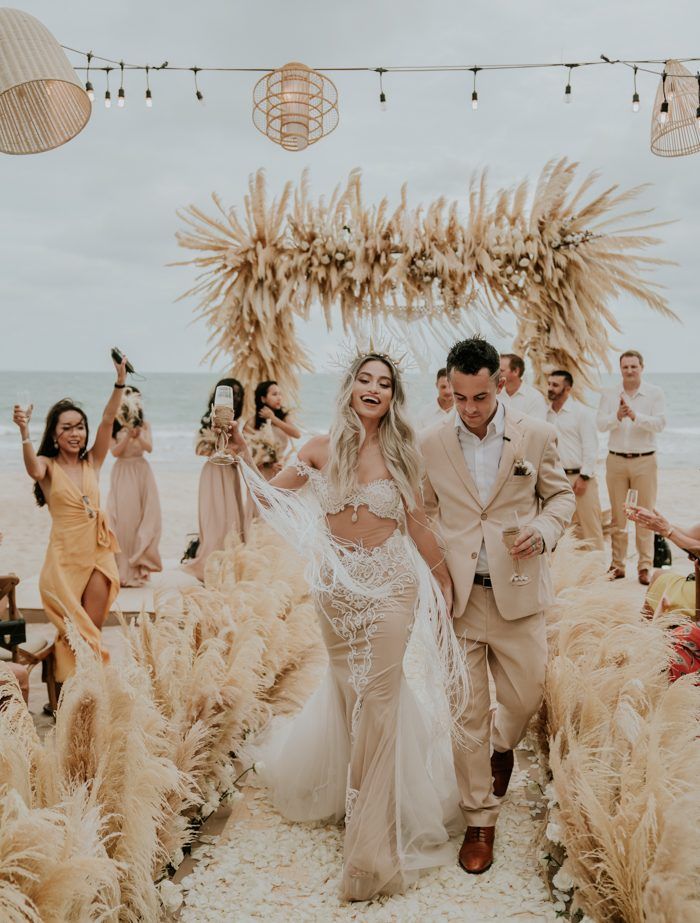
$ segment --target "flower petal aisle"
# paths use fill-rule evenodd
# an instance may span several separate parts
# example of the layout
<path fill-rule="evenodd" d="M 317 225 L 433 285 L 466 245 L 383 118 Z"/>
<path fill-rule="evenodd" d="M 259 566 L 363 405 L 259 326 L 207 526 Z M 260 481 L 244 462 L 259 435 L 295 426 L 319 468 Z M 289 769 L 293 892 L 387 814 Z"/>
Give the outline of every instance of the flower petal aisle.
<path fill-rule="evenodd" d="M 231 819 L 215 848 L 182 883 L 186 896 L 180 923 L 241 923 L 249 920 L 296 921 L 364 920 L 409 923 L 421 921 L 517 921 L 521 923 L 545 923 L 558 919 L 539 870 L 537 844 L 541 822 L 531 817 L 527 771 L 515 771 L 499 823 L 494 867 L 482 876 L 467 876 L 456 864 L 461 839 L 454 839 L 454 864 L 425 874 L 407 893 L 360 904 L 342 904 L 338 898 L 342 860 L 342 830 L 332 826 L 313 826 L 288 823 L 270 806 L 263 791 L 250 787 L 246 792 L 246 800 Z"/>

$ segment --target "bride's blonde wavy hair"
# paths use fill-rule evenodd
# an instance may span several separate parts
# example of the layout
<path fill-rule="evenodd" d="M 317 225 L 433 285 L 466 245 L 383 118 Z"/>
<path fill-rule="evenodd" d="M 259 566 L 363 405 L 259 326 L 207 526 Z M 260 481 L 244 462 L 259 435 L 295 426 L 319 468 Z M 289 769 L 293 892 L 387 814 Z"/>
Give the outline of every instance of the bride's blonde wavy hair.
<path fill-rule="evenodd" d="M 336 401 L 336 410 L 329 434 L 330 438 L 328 473 L 329 482 L 341 497 L 347 497 L 357 486 L 357 468 L 358 454 L 366 434 L 360 418 L 352 406 L 352 390 L 359 372 L 367 362 L 375 360 L 383 363 L 389 371 L 392 384 L 392 396 L 388 410 L 380 422 L 378 430 L 379 445 L 385 463 L 409 510 L 415 509 L 417 495 L 421 493 L 422 464 L 420 455 L 417 449 L 414 431 L 406 417 L 406 397 L 400 373 L 388 357 L 373 353 L 367 353 L 356 358 L 346 371 Z"/>

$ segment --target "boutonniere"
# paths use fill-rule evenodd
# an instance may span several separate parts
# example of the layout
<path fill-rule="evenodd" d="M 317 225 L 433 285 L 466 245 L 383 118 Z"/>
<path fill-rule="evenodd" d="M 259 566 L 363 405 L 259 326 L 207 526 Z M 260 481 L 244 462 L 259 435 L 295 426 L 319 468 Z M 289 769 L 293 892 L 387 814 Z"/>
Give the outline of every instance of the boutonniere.
<path fill-rule="evenodd" d="M 514 476 L 530 476 L 534 474 L 534 467 L 532 463 L 523 457 L 515 459 L 514 466 Z"/>

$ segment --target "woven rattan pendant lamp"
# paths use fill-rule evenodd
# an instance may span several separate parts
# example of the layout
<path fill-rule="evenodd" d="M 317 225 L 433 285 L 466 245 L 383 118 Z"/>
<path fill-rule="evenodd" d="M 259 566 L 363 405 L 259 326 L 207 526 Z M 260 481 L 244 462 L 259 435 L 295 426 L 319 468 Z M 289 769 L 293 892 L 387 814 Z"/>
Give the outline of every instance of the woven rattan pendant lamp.
<path fill-rule="evenodd" d="M 11 154 L 27 154 L 43 152 L 58 147 L 75 137 L 85 126 L 91 115 L 91 103 L 59 43 L 39 21 L 23 11 L 0 7 L 0 151 Z"/>
<path fill-rule="evenodd" d="M 255 84 L 253 118 L 255 126 L 270 139 L 290 151 L 300 151 L 317 142 L 335 129 L 338 123 L 338 96 L 336 87 L 328 78 L 303 64 L 292 62 L 267 74 Z"/>
<path fill-rule="evenodd" d="M 700 121 L 697 117 L 699 103 L 698 80 L 677 60 L 669 60 L 666 64 L 657 92 L 654 104 L 651 127 L 651 149 L 654 154 L 665 157 L 683 156 L 700 151 Z"/>

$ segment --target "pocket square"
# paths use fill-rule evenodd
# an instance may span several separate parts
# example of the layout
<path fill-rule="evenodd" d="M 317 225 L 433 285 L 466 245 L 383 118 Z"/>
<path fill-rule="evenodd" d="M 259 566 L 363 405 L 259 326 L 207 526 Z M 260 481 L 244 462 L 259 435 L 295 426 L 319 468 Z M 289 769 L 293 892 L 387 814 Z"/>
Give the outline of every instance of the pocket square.
<path fill-rule="evenodd" d="M 533 464 L 525 458 L 517 458 L 514 463 L 514 471 L 513 469 L 514 476 L 531 476 L 535 470 Z"/>

